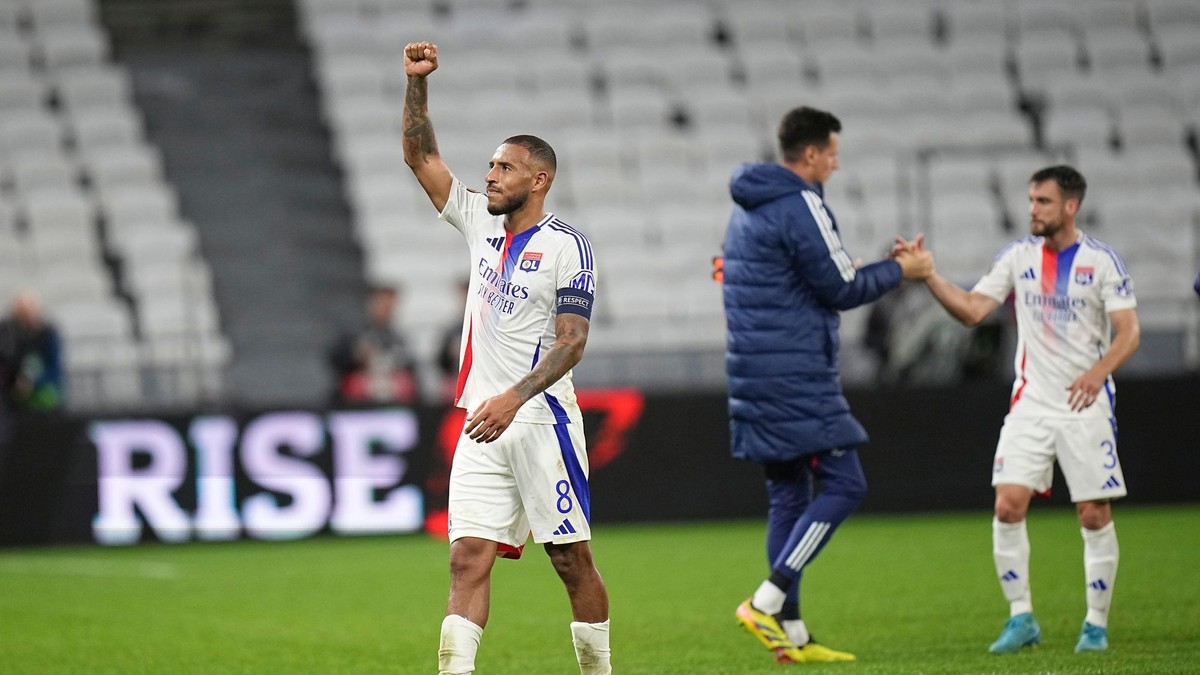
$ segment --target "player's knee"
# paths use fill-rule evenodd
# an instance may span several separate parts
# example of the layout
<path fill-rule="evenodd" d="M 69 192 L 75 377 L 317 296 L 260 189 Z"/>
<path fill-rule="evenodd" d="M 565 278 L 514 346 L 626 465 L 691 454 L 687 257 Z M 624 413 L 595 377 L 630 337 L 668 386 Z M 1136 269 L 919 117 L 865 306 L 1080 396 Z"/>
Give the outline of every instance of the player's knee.
<path fill-rule="evenodd" d="M 836 486 L 825 486 L 825 490 L 832 488 L 833 493 L 851 502 L 856 506 L 864 500 L 868 491 L 867 483 L 864 476 L 858 475 L 839 480 Z"/>
<path fill-rule="evenodd" d="M 995 503 L 995 516 L 1001 523 L 1010 524 L 1017 523 L 1023 520 L 1026 514 L 1026 507 L 1024 505 L 1002 497 L 998 497 Z"/>
<path fill-rule="evenodd" d="M 451 554 L 449 558 L 449 566 L 452 579 L 468 580 L 481 578 L 487 576 L 494 561 L 494 555 L 482 547 L 473 547 L 468 544 L 460 546 L 458 541 L 451 549 Z"/>
<path fill-rule="evenodd" d="M 592 568 L 592 563 L 588 547 L 582 543 L 562 545 L 548 544 L 545 548 L 554 569 L 561 579 L 568 582 L 575 579 Z"/>
<path fill-rule="evenodd" d="M 1110 523 L 1112 519 L 1111 514 L 1111 506 L 1106 502 L 1085 502 L 1079 504 L 1077 508 L 1080 525 L 1085 529 L 1092 530 L 1098 530 L 1104 527 Z"/>

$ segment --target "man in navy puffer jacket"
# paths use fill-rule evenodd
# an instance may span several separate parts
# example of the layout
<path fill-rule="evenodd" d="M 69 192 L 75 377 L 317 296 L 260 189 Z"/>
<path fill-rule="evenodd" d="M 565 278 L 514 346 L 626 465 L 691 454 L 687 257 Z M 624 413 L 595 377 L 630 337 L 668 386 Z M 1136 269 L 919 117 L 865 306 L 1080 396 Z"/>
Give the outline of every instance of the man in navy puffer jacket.
<path fill-rule="evenodd" d="M 734 204 L 724 246 L 724 299 L 727 322 L 727 367 L 733 456 L 764 465 L 769 501 L 767 548 L 772 574 L 737 611 L 738 620 L 783 662 L 853 660 L 853 654 L 832 650 L 813 641 L 799 613 L 800 575 L 866 494 L 866 484 L 856 449 L 867 440 L 866 431 L 850 413 L 839 379 L 839 312 L 872 302 L 907 279 L 926 278 L 934 268 L 928 251 L 898 250 L 895 257 L 858 268 L 842 247 L 835 219 L 823 200 L 823 185 L 837 167 L 840 123 L 831 113 L 804 107 L 788 112 L 778 128 L 783 164 L 745 164 L 730 179 Z"/>

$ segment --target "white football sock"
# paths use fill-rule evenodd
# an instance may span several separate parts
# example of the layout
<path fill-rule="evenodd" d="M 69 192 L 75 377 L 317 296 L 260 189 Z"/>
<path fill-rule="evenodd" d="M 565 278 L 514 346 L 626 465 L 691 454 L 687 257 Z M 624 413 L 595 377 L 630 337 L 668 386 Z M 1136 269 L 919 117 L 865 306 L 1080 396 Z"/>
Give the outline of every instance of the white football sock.
<path fill-rule="evenodd" d="M 993 518 L 993 554 L 997 573 L 1005 598 L 1010 602 L 1010 617 L 1032 611 L 1032 602 L 1028 575 L 1030 554 L 1030 547 L 1025 520 L 1010 524 L 1005 523 Z"/>
<path fill-rule="evenodd" d="M 781 622 L 782 627 L 790 640 L 797 646 L 802 646 L 808 643 L 810 639 L 805 623 L 802 619 L 796 619 L 794 620 L 785 620 Z"/>
<path fill-rule="evenodd" d="M 598 623 L 572 622 L 570 626 L 573 639 L 573 643 L 581 675 L 610 675 L 612 671 L 611 664 L 611 653 L 609 639 L 609 620 Z"/>
<path fill-rule="evenodd" d="M 755 592 L 751 600 L 752 606 L 756 609 L 767 614 L 773 615 L 777 614 L 782 610 L 786 597 L 786 593 L 775 585 L 769 581 L 764 581 Z"/>
<path fill-rule="evenodd" d="M 474 672 L 474 663 L 483 630 L 482 628 L 460 615 L 447 615 L 442 622 L 440 642 L 438 655 L 439 675 L 466 675 Z"/>
<path fill-rule="evenodd" d="M 1119 546 L 1113 522 L 1111 522 L 1097 530 L 1080 529 L 1084 542 L 1084 558 L 1087 608 L 1086 621 L 1100 627 L 1106 627 L 1119 558 Z"/>

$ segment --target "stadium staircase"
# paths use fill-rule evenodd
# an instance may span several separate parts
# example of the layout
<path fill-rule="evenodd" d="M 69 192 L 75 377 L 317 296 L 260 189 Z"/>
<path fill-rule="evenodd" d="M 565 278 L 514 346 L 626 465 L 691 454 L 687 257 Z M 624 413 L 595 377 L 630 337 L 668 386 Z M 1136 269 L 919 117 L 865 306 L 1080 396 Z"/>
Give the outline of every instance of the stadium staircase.
<path fill-rule="evenodd" d="M 296 40 L 291 3 L 280 0 L 112 0 L 102 3 L 102 17 L 112 36 L 115 52 L 132 72 L 137 100 L 146 117 L 149 136 L 161 147 L 168 176 L 178 187 L 183 213 L 198 226 L 201 248 L 212 269 L 215 296 L 233 349 L 226 390 L 228 402 L 244 405 L 309 404 L 323 400 L 331 384 L 323 352 L 339 328 L 357 321 L 365 288 L 360 251 L 350 235 L 349 214 L 318 116 L 308 57 Z"/>

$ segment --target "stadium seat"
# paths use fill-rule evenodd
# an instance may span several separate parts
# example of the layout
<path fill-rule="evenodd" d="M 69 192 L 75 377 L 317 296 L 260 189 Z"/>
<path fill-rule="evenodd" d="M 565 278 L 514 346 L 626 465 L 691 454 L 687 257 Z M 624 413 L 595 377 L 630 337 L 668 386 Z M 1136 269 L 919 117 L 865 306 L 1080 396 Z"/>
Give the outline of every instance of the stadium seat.
<path fill-rule="evenodd" d="M 112 293 L 112 283 L 107 271 L 102 268 L 100 260 L 93 249 L 92 257 L 72 258 L 67 255 L 46 260 L 36 268 L 31 284 L 37 291 L 46 307 L 53 307 L 90 302 L 101 303 L 106 302 Z"/>
<path fill-rule="evenodd" d="M 1113 145 L 1115 138 L 1114 120 L 1111 113 L 1105 109 L 1089 107 L 1079 108 L 1056 108 L 1049 111 L 1045 118 L 1044 135 L 1047 142 L 1053 144 L 1068 143 L 1080 146 L 1098 148 Z"/>
<path fill-rule="evenodd" d="M 748 86 L 759 91 L 776 90 L 780 87 L 790 87 L 795 88 L 800 85 L 805 69 L 805 61 L 791 43 L 762 42 L 752 45 L 740 45 L 737 58 Z"/>
<path fill-rule="evenodd" d="M 26 224 L 30 231 L 49 230 L 70 230 L 74 235 L 95 237 L 96 207 L 78 186 L 71 186 L 54 189 L 45 189 L 34 191 L 22 196 L 20 201 Z"/>
<path fill-rule="evenodd" d="M 146 261 L 160 260 L 165 261 L 180 261 L 189 260 L 198 253 L 198 238 L 195 228 L 189 224 L 165 222 L 153 225 L 147 224 L 135 229 L 136 235 L 131 232 L 121 236 L 114 237 L 112 243 L 115 252 L 134 265 L 139 265 Z"/>
<path fill-rule="evenodd" d="M 67 340 L 73 345 L 89 340 L 106 341 L 129 341 L 133 333 L 131 318 L 127 307 L 111 298 L 101 302 L 88 301 L 64 303 L 53 308 L 51 315 Z"/>
<path fill-rule="evenodd" d="M 53 154 L 63 152 L 65 132 L 60 120 L 51 113 L 38 110 L 31 111 L 11 112 L 0 117 L 0 149 L 11 155 L 25 150 Z"/>
<path fill-rule="evenodd" d="M 1024 89 L 1037 89 L 1038 85 L 1050 78 L 1082 73 L 1080 48 L 1071 34 L 1056 34 L 1039 41 L 1023 42 L 1018 45 L 1015 53 L 1018 77 Z"/>
<path fill-rule="evenodd" d="M 172 296 L 165 294 L 156 294 L 139 299 L 137 312 L 142 335 L 149 338 L 166 337 L 181 337 L 211 335 L 219 329 L 219 322 L 216 308 L 209 297 Z"/>
<path fill-rule="evenodd" d="M 37 32 L 32 41 L 31 52 L 34 61 L 50 72 L 67 68 L 93 66 L 103 63 L 109 58 L 111 49 L 105 34 L 95 27 L 85 24 L 80 25 L 58 25 L 44 27 Z"/>
<path fill-rule="evenodd" d="M 1200 40 L 1196 39 L 1196 29 L 1188 25 L 1181 26 L 1169 26 L 1158 29 L 1155 34 L 1155 40 L 1160 52 L 1165 72 L 1169 74 L 1178 74 L 1195 70 L 1200 64 Z"/>
<path fill-rule="evenodd" d="M 1010 32 L 1006 4 L 985 2 L 963 2 L 942 4 L 940 11 L 946 22 L 950 46 L 955 47 L 983 42 L 990 45 L 1002 46 Z"/>
<path fill-rule="evenodd" d="M 30 49 L 26 38 L 14 30 L 0 29 L 0 72 L 23 71 L 28 71 L 31 65 L 30 56 Z"/>
<path fill-rule="evenodd" d="M 1079 17 L 1080 11 L 1067 0 L 1018 0 L 1010 6 L 1016 11 L 1014 25 L 1019 39 L 1024 39 L 1029 36 L 1047 31 L 1070 33 L 1079 32 Z"/>
<path fill-rule="evenodd" d="M 1088 32 L 1085 39 L 1086 56 L 1092 70 L 1100 73 L 1128 71 L 1148 74 L 1151 70 L 1151 49 L 1144 36 L 1133 26 L 1129 27 L 1094 29 Z"/>
<path fill-rule="evenodd" d="M 131 105 L 126 106 L 111 106 L 87 107 L 70 111 L 67 120 L 70 141 L 75 151 L 83 155 L 100 148 L 126 147 L 138 144 L 144 140 L 144 127 L 140 113 Z"/>
<path fill-rule="evenodd" d="M 901 5 L 881 5 L 872 7 L 864 13 L 863 19 L 866 32 L 872 37 L 877 50 L 883 50 L 885 45 L 914 45 L 928 47 L 933 45 L 934 13 L 930 5 L 919 1 Z"/>
<path fill-rule="evenodd" d="M 173 189 L 164 184 L 136 185 L 130 184 L 116 187 L 100 196 L 100 207 L 110 234 L 120 235 L 123 231 L 135 231 L 141 226 L 152 226 L 176 221 L 179 215 L 178 199 Z"/>
<path fill-rule="evenodd" d="M 1043 102 L 1051 109 L 1066 109 L 1089 108 L 1107 109 L 1116 104 L 1112 83 L 1097 75 L 1092 74 L 1082 75 L 1074 73 L 1069 73 L 1054 77 L 1050 77 L 1043 81 L 1037 92 L 1044 97 Z"/>
<path fill-rule="evenodd" d="M 1112 29 L 1124 30 L 1129 29 L 1139 29 L 1141 21 L 1139 3 L 1134 3 L 1123 0 L 1096 0 L 1088 4 L 1087 11 L 1079 13 L 1078 20 L 1084 31 L 1089 37 L 1097 31 Z"/>
<path fill-rule="evenodd" d="M 1132 104 L 1124 106 L 1117 112 L 1117 137 L 1122 147 L 1128 150 L 1156 148 L 1168 152 L 1173 150 L 1177 153 L 1184 146 L 1186 137 L 1184 121 L 1175 107 L 1166 107 L 1156 103 Z"/>
<path fill-rule="evenodd" d="M 803 38 L 803 33 L 798 20 L 793 14 L 787 11 L 788 3 L 782 3 L 777 0 L 748 0 L 732 6 L 725 4 L 720 5 L 721 13 L 719 19 L 722 25 L 729 31 L 733 44 L 739 47 L 760 42 L 777 43 L 800 42 Z"/>
<path fill-rule="evenodd" d="M 129 72 L 124 68 L 110 64 L 97 64 L 93 65 L 79 65 L 53 74 L 52 82 L 62 104 L 72 113 L 77 110 L 105 108 L 128 108 L 133 102 L 133 88 Z"/>
<path fill-rule="evenodd" d="M 1188 0 L 1146 0 L 1145 5 L 1148 17 L 1148 24 L 1151 32 L 1158 32 L 1169 26 L 1177 26 L 1194 31 L 1200 27 L 1200 7 Z"/>
<path fill-rule="evenodd" d="M 31 72 L 21 69 L 0 71 L 0 120 L 15 115 L 27 114 L 42 111 L 48 100 L 48 87 L 43 80 L 35 76 Z"/>
<path fill-rule="evenodd" d="M 658 47 L 680 47 L 699 46 L 711 42 L 715 24 L 714 19 L 705 6 L 685 3 L 675 4 L 668 2 L 663 4 L 642 5 L 639 9 L 637 21 L 630 21 L 627 13 L 607 11 L 606 5 L 587 12 L 582 24 L 586 43 L 591 50 L 602 54 L 651 45 Z"/>
<path fill-rule="evenodd" d="M 29 20 L 37 31 L 41 32 L 48 28 L 68 26 L 94 26 L 97 22 L 96 4 L 91 0 L 37 0 L 21 4 L 21 9 L 26 12 Z"/>
<path fill-rule="evenodd" d="M 81 154 L 80 160 L 85 174 L 92 188 L 102 194 L 125 185 L 145 185 L 158 184 L 165 180 L 160 152 L 152 146 L 132 143 L 128 145 L 93 149 Z"/>
<path fill-rule="evenodd" d="M 853 6 L 847 7 L 824 6 L 816 5 L 799 14 L 799 18 L 804 44 L 810 51 L 821 52 L 830 47 L 847 47 L 860 43 L 867 29 L 865 20 Z"/>
<path fill-rule="evenodd" d="M 11 173 L 15 190 L 19 194 L 27 194 L 46 189 L 70 189 L 79 185 L 79 167 L 62 152 L 48 152 L 36 149 L 25 149 L 9 153 L 7 160 Z"/>

